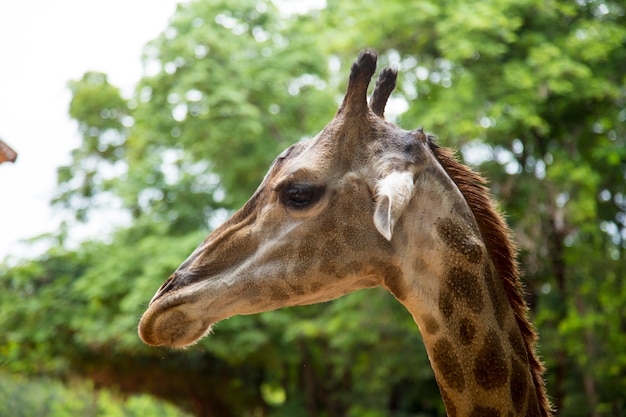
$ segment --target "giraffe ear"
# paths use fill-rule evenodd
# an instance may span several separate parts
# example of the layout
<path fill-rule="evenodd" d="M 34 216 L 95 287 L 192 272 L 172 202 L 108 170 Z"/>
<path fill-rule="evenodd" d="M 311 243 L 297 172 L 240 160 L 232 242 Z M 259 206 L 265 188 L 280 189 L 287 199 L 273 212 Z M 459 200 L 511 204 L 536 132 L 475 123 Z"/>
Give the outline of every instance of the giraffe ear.
<path fill-rule="evenodd" d="M 376 187 L 376 203 L 374 215 L 374 224 L 377 229 L 387 240 L 391 240 L 394 227 L 408 204 L 413 194 L 414 184 L 413 176 L 411 172 L 405 171 L 401 172 L 397 171 L 393 171 L 385 177 L 379 180 Z"/>

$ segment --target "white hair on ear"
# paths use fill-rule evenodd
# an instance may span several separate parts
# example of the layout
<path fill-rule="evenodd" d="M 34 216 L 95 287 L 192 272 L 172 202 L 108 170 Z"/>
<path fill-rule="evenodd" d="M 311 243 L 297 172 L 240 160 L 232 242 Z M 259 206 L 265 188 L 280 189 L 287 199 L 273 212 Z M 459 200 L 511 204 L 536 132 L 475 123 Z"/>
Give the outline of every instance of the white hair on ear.
<path fill-rule="evenodd" d="M 394 200 L 402 201 L 404 208 L 410 199 L 414 188 L 413 174 L 408 171 L 394 171 L 389 174 L 377 182 L 377 195 L 380 196 L 385 195 L 390 197 L 394 196 Z"/>
<path fill-rule="evenodd" d="M 375 225 L 377 229 L 387 240 L 391 240 L 393 232 L 393 228 L 395 224 L 408 204 L 413 194 L 414 186 L 413 174 L 408 171 L 394 171 L 389 174 L 377 182 L 376 189 L 376 206 L 374 220 Z"/>

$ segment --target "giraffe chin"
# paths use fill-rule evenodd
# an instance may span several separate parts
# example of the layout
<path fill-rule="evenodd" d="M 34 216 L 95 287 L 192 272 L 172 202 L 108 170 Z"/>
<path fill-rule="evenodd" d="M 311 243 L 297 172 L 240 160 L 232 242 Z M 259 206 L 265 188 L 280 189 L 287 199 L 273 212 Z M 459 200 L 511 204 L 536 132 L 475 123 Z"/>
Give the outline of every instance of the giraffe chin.
<path fill-rule="evenodd" d="M 192 345 L 211 332 L 211 328 L 214 321 L 210 320 L 204 320 L 191 316 L 175 307 L 165 310 L 158 310 L 149 308 L 143 316 L 140 321 L 138 330 L 139 336 L 144 343 L 153 346 L 164 346 L 176 348 L 183 348 Z"/>

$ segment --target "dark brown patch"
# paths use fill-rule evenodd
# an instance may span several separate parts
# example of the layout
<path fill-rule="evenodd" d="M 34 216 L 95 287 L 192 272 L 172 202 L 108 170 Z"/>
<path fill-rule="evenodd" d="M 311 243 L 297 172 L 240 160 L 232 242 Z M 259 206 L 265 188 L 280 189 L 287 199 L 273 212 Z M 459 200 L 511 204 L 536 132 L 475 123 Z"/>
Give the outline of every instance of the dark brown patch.
<path fill-rule="evenodd" d="M 425 331 L 429 334 L 432 335 L 436 334 L 439 330 L 439 324 L 432 315 L 428 314 L 422 316 Z"/>
<path fill-rule="evenodd" d="M 454 267 L 450 269 L 446 275 L 446 281 L 448 286 L 456 299 L 462 299 L 474 313 L 480 313 L 484 307 L 483 302 L 483 297 L 478 277 L 474 274 L 459 267 Z"/>
<path fill-rule="evenodd" d="M 339 273 L 334 263 L 332 262 L 328 262 L 323 260 L 320 264 L 319 269 L 320 267 L 320 272 L 326 276 L 333 277 L 339 277 Z"/>
<path fill-rule="evenodd" d="M 467 203 L 468 202 L 458 202 L 454 204 L 454 211 L 455 215 L 460 216 L 462 220 L 466 222 L 466 225 L 471 226 L 471 230 L 479 231 L 475 227 L 475 219 L 471 210 Z"/>
<path fill-rule="evenodd" d="M 304 239 L 294 248 L 293 255 L 293 262 L 292 269 L 296 271 L 305 271 L 311 269 L 311 263 L 318 259 L 324 259 L 320 254 L 322 247 L 312 240 Z M 279 257 L 285 255 L 281 254 L 278 254 Z"/>
<path fill-rule="evenodd" d="M 478 353 L 476 359 L 474 366 L 474 376 L 478 385 L 487 390 L 495 389 L 506 384 L 509 372 L 507 359 L 499 337 L 495 331 L 492 330 L 487 333 L 482 347 Z"/>
<path fill-rule="evenodd" d="M 259 281 L 255 281 L 248 278 L 243 278 L 241 281 L 241 286 L 239 292 L 239 297 L 242 299 L 252 300 L 255 299 L 260 300 L 263 298 L 262 293 L 257 283 Z M 276 284 L 272 284 L 275 286 Z"/>
<path fill-rule="evenodd" d="M 340 238 L 341 236 L 339 233 L 339 225 L 337 217 L 326 215 L 321 223 L 317 226 L 319 231 L 320 235 L 327 237 L 335 237 Z M 334 206 L 340 203 L 336 200 L 338 200 L 338 196 L 336 193 L 332 193 L 332 194 L 329 198 L 329 205 Z"/>
<path fill-rule="evenodd" d="M 459 392 L 464 391 L 465 383 L 463 373 L 460 363 L 454 351 L 452 344 L 446 339 L 440 339 L 435 344 L 433 350 L 433 359 L 447 386 L 452 388 Z"/>
<path fill-rule="evenodd" d="M 471 344 L 474 339 L 476 328 L 474 323 L 472 319 L 466 318 L 462 318 L 460 322 L 459 331 L 460 340 L 463 345 L 467 345 Z"/>
<path fill-rule="evenodd" d="M 413 260 L 413 265 L 414 271 L 422 271 L 425 269 L 426 265 L 425 261 L 420 256 L 416 256 Z"/>
<path fill-rule="evenodd" d="M 442 386 L 439 387 L 446 411 L 448 417 L 455 417 L 457 416 L 457 412 L 456 407 L 453 402 L 450 398 L 447 392 Z"/>
<path fill-rule="evenodd" d="M 454 311 L 453 299 L 451 291 L 445 290 L 445 289 L 441 291 L 439 298 L 439 308 L 442 314 L 446 319 L 450 319 Z"/>
<path fill-rule="evenodd" d="M 484 273 L 484 279 L 487 285 L 489 295 L 496 317 L 497 322 L 500 328 L 504 330 L 506 315 L 507 317 L 507 307 L 509 307 L 508 301 L 500 283 L 496 283 L 493 270 L 490 266 L 486 266 Z"/>
<path fill-rule="evenodd" d="M 338 270 L 338 274 L 339 278 L 343 278 L 348 276 L 361 275 L 364 269 L 364 262 L 360 261 L 353 261 L 355 260 L 344 263 L 344 265 L 340 265 Z"/>
<path fill-rule="evenodd" d="M 316 293 L 320 291 L 324 286 L 325 285 L 321 282 L 317 281 L 310 284 L 310 292 L 315 294 Z"/>
<path fill-rule="evenodd" d="M 524 341 L 519 331 L 520 330 L 516 328 L 514 328 L 509 331 L 508 336 L 510 345 L 512 349 L 516 354 L 522 361 L 524 363 L 528 363 L 528 355 Z"/>
<path fill-rule="evenodd" d="M 348 276 L 352 276 L 357 275 L 363 272 L 364 263 L 360 261 L 347 261 L 346 259 L 342 259 L 341 262 L 338 260 L 326 261 L 322 261 L 319 266 L 320 272 L 327 276 L 336 278 L 340 279 Z M 306 270 L 311 269 L 309 268 L 311 267 L 303 269 Z"/>
<path fill-rule="evenodd" d="M 526 369 L 516 360 L 512 361 L 511 381 L 510 388 L 512 401 L 518 414 L 522 412 L 525 404 L 528 391 L 528 382 Z"/>
<path fill-rule="evenodd" d="M 291 279 L 293 280 L 285 281 L 290 288 L 293 292 L 295 294 L 300 296 L 305 294 L 306 290 L 303 284 L 296 282 L 292 282 L 295 280 Z"/>
<path fill-rule="evenodd" d="M 273 288 L 271 292 L 271 300 L 274 301 L 281 301 L 279 302 L 285 301 L 291 298 L 289 294 L 287 292 L 280 288 Z"/>
<path fill-rule="evenodd" d="M 440 221 L 437 225 L 437 231 L 442 240 L 456 253 L 461 253 L 471 264 L 477 264 L 482 260 L 483 254 L 481 246 L 471 239 L 466 231 L 459 224 L 448 218 L 447 218 Z"/>
<path fill-rule="evenodd" d="M 499 417 L 501 416 L 499 411 L 493 408 L 489 407 L 475 406 L 469 415 L 469 417 Z"/>
<path fill-rule="evenodd" d="M 285 286 L 283 291 L 292 293 L 298 295 L 304 295 L 307 291 L 307 285 L 299 278 L 300 274 L 296 273 L 289 273 L 287 269 L 284 265 L 279 265 L 275 273 L 275 278 L 277 282 L 282 282 Z"/>
<path fill-rule="evenodd" d="M 544 414 L 541 413 L 538 401 L 534 396 L 530 396 L 532 397 L 528 399 L 528 407 L 526 411 L 526 417 L 540 417 Z"/>
<path fill-rule="evenodd" d="M 382 269 L 381 273 L 384 278 L 385 285 L 394 296 L 400 300 L 406 300 L 409 289 L 406 280 L 405 280 L 400 268 L 394 265 L 383 265 L 378 268 Z"/>

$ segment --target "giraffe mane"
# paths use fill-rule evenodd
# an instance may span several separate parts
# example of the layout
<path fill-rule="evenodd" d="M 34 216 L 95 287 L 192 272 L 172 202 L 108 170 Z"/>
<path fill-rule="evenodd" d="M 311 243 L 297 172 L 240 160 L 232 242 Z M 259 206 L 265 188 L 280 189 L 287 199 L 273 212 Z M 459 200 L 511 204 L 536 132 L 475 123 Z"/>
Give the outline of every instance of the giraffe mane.
<path fill-rule="evenodd" d="M 537 355 L 535 349 L 537 334 L 533 326 L 527 318 L 528 307 L 524 299 L 518 263 L 516 259 L 517 249 L 511 238 L 511 232 L 502 216 L 494 206 L 493 200 L 489 190 L 486 186 L 487 180 L 480 175 L 458 161 L 452 150 L 440 147 L 434 142 L 433 137 L 429 135 L 428 143 L 435 156 L 448 175 L 458 187 L 469 206 L 476 220 L 490 257 L 493 263 L 514 313 L 520 331 L 525 343 L 535 388 L 543 416 L 550 416 L 552 409 L 545 392 L 545 383 L 543 379 L 544 366 Z"/>

